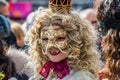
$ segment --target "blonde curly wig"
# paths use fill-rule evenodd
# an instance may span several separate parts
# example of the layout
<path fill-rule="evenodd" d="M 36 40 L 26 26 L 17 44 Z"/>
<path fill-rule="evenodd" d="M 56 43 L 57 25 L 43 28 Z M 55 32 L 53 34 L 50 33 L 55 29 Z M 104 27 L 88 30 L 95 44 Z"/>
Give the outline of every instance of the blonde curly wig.
<path fill-rule="evenodd" d="M 41 45 L 40 41 L 40 37 L 39 35 L 41 32 L 41 28 L 47 25 L 54 24 L 62 24 L 63 28 L 67 31 L 68 43 L 69 44 L 68 47 L 72 50 L 68 56 L 68 62 L 70 69 L 77 71 L 84 70 L 84 69 L 87 70 L 92 73 L 96 76 L 97 74 L 98 62 L 96 61 L 99 61 L 99 56 L 95 45 L 96 41 L 96 34 L 91 25 L 92 24 L 90 24 L 86 22 L 81 20 L 79 15 L 77 13 L 73 12 L 72 11 L 70 15 L 66 14 L 57 14 L 52 12 L 51 9 L 42 9 L 38 11 L 38 14 L 35 21 L 34 20 L 34 25 L 32 27 L 29 31 L 26 38 L 29 43 L 29 53 L 31 57 L 31 58 L 36 64 L 34 70 L 35 68 L 35 73 L 38 74 L 41 67 L 50 59 L 47 56 L 42 53 Z"/>

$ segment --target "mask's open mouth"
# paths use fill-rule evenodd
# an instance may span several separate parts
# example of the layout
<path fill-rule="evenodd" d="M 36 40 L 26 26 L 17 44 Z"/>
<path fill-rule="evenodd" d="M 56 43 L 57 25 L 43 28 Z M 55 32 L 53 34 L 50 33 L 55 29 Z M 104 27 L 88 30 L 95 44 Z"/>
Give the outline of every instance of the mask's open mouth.
<path fill-rule="evenodd" d="M 56 51 L 50 50 L 49 49 L 49 53 L 53 56 L 55 56 L 61 53 L 61 51 L 57 50 Z"/>

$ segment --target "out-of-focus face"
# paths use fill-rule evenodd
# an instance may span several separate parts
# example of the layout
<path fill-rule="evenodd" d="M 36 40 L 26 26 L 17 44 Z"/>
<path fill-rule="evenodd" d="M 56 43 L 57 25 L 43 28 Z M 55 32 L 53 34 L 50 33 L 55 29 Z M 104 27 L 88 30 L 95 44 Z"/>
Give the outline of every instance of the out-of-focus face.
<path fill-rule="evenodd" d="M 86 17 L 87 20 L 91 22 L 91 23 L 94 27 L 96 30 L 98 28 L 97 19 L 95 14 L 93 13 L 89 13 Z"/>
<path fill-rule="evenodd" d="M 0 14 L 1 14 L 6 17 L 9 17 L 9 13 L 8 6 L 2 6 L 2 8 L 0 8 L 1 10 L 0 9 Z"/>
<path fill-rule="evenodd" d="M 55 25 L 51 25 L 49 26 L 44 26 L 41 30 L 41 35 L 40 33 L 41 37 L 41 41 L 42 49 L 43 53 L 49 57 L 51 61 L 56 62 L 58 62 L 65 59 L 68 55 L 69 53 L 67 50 L 67 44 L 68 46 L 67 39 L 67 33 L 63 28 L 62 30 L 61 26 Z"/>
<path fill-rule="evenodd" d="M 22 37 L 19 39 L 17 37 L 17 46 L 22 47 L 20 48 L 24 47 L 24 36 L 20 36 Z"/>

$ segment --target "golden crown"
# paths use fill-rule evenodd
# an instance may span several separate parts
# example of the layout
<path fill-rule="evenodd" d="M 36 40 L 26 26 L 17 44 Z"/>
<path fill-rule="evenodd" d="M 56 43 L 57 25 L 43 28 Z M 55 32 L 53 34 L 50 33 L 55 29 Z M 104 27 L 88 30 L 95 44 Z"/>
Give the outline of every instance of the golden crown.
<path fill-rule="evenodd" d="M 72 0 L 49 0 L 49 8 L 51 8 L 53 12 L 61 13 L 65 14 L 66 13 L 70 13 L 71 12 L 72 4 Z"/>

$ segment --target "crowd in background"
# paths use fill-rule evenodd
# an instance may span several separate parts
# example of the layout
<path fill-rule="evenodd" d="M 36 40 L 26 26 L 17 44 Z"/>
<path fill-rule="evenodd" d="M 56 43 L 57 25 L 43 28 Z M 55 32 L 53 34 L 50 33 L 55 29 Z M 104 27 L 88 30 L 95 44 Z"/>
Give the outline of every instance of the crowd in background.
<path fill-rule="evenodd" d="M 99 74 L 99 80 L 104 80 L 102 79 L 111 80 L 120 80 L 120 1 L 118 0 L 94 0 L 92 9 L 90 8 L 80 11 L 79 16 L 80 14 L 81 19 L 91 24 L 95 30 L 97 34 L 96 33 L 97 38 L 96 43 L 96 47 L 98 51 L 101 56 L 100 59 L 101 61 L 99 65 L 100 66 L 98 76 Z M 18 22 L 10 19 L 9 15 L 8 4 L 5 0 L 0 0 L 0 80 L 29 80 L 30 77 L 34 74 L 32 69 L 27 66 L 30 57 L 28 51 L 29 46 L 27 44 L 28 42 L 26 38 L 25 37 L 28 31 L 32 26 L 34 23 L 35 18 L 36 20 L 37 11 L 34 11 L 30 13 L 24 23 Z M 37 8 L 40 9 L 42 8 Z"/>

